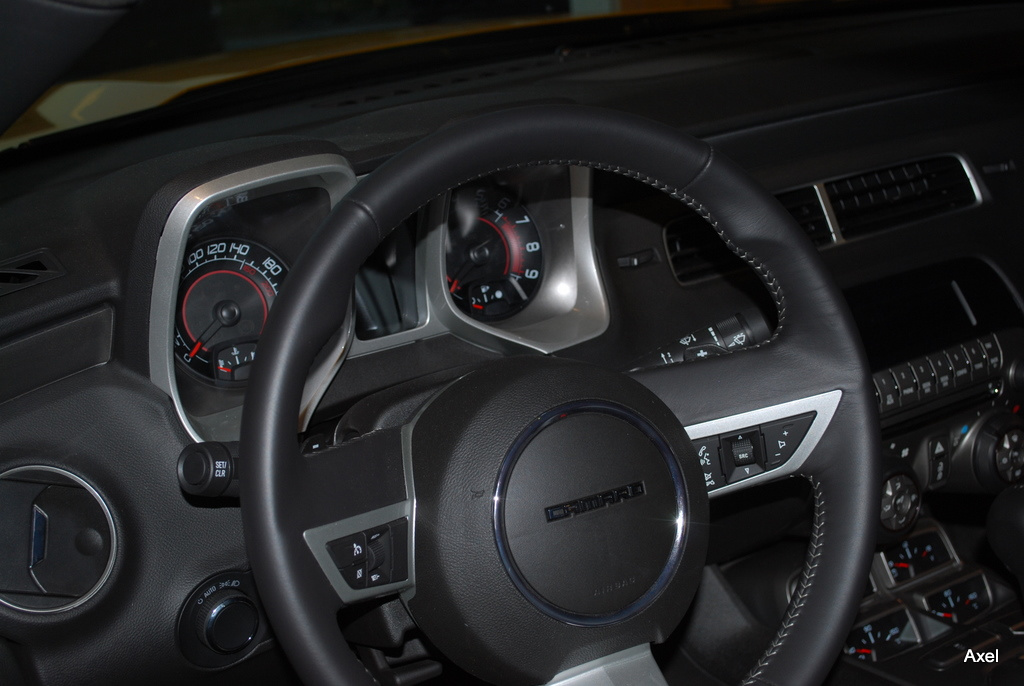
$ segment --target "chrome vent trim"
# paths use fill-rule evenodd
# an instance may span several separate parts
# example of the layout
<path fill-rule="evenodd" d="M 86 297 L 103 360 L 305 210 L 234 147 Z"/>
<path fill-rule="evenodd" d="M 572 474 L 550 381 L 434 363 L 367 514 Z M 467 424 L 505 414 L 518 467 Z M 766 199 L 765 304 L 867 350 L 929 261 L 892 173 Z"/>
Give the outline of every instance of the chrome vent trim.
<path fill-rule="evenodd" d="M 776 197 L 793 217 L 815 245 L 819 248 L 836 242 L 836 236 L 833 225 L 823 204 L 819 186 L 815 185 L 803 187 L 777 194 Z"/>
<path fill-rule="evenodd" d="M 954 155 L 943 155 L 882 168 L 826 182 L 824 187 L 834 212 L 843 237 L 849 239 L 971 206 L 979 203 L 979 195 L 962 159 Z"/>

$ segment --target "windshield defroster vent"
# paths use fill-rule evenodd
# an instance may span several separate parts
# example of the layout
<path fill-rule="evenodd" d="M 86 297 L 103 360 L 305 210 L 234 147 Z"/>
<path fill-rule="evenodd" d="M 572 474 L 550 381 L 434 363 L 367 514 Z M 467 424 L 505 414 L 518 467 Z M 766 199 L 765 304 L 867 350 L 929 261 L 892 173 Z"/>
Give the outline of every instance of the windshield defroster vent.
<path fill-rule="evenodd" d="M 851 238 L 975 204 L 978 200 L 974 187 L 960 159 L 949 155 L 885 168 L 828 182 L 825 187 L 843 237 Z"/>
<path fill-rule="evenodd" d="M 64 270 L 48 250 L 39 250 L 0 262 L 0 297 L 25 288 L 56 278 L 65 274 Z"/>

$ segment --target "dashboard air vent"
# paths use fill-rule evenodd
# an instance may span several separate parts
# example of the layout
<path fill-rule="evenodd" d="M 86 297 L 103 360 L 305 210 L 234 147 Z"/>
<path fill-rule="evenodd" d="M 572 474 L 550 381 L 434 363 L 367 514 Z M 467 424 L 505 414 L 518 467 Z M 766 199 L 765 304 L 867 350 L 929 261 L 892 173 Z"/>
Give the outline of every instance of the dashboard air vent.
<path fill-rule="evenodd" d="M 829 182 L 824 184 L 843 236 L 850 238 L 972 205 L 978 201 L 974 188 L 960 159 L 952 155 L 948 155 L 890 167 Z"/>
<path fill-rule="evenodd" d="M 694 282 L 704 278 L 723 274 L 744 266 L 718 236 L 707 222 L 695 213 L 688 213 L 666 224 L 664 232 L 665 245 L 670 264 L 677 280 L 683 284 Z"/>
<path fill-rule="evenodd" d="M 39 250 L 0 262 L 0 296 L 8 294 L 61 276 L 66 272 L 48 250 Z"/>
<path fill-rule="evenodd" d="M 815 187 L 809 186 L 778 194 L 776 197 L 794 218 L 816 246 L 828 245 L 834 242 L 835 238 L 828 224 L 825 212 Z"/>

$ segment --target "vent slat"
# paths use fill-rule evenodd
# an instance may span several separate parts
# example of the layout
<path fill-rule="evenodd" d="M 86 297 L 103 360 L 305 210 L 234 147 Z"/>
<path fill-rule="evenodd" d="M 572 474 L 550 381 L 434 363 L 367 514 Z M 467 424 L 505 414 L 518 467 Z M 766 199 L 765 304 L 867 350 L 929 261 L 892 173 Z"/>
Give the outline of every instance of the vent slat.
<path fill-rule="evenodd" d="M 834 239 L 826 218 L 825 212 L 817 193 L 813 187 L 805 187 L 779 194 L 776 197 L 802 228 L 815 245 L 820 246 L 831 244 Z"/>
<path fill-rule="evenodd" d="M 877 170 L 829 182 L 824 185 L 844 237 L 854 237 L 969 206 L 977 201 L 973 187 L 960 160 L 953 156 L 943 156 Z"/>
<path fill-rule="evenodd" d="M 664 236 L 668 259 L 677 280 L 684 284 L 727 273 L 737 268 L 738 259 L 719 238 L 708 223 L 696 214 L 689 214 L 671 222 L 665 227 Z"/>
<path fill-rule="evenodd" d="M 43 249 L 31 253 L 0 261 L 0 297 L 61 276 L 66 272 L 48 250 Z"/>

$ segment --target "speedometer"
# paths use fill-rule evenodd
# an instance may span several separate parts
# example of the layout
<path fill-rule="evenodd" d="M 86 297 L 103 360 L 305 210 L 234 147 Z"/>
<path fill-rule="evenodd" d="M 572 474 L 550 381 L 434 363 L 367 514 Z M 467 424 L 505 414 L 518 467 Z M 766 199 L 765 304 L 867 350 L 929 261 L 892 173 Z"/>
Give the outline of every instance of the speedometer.
<path fill-rule="evenodd" d="M 177 360 L 192 372 L 202 377 L 228 384 L 237 384 L 246 380 L 256 355 L 256 343 L 261 333 L 271 306 L 287 273 L 287 266 L 268 249 L 252 241 L 224 238 L 207 241 L 192 247 L 186 256 L 178 292 L 174 348 Z"/>
<path fill-rule="evenodd" d="M 464 189 L 461 196 L 468 201 L 454 203 L 447 236 L 446 257 L 447 287 L 456 306 L 466 314 L 480 321 L 495 321 L 509 318 L 525 308 L 537 292 L 543 276 L 543 248 L 538 229 L 531 215 L 518 199 L 500 188 L 479 186 L 469 199 Z"/>

